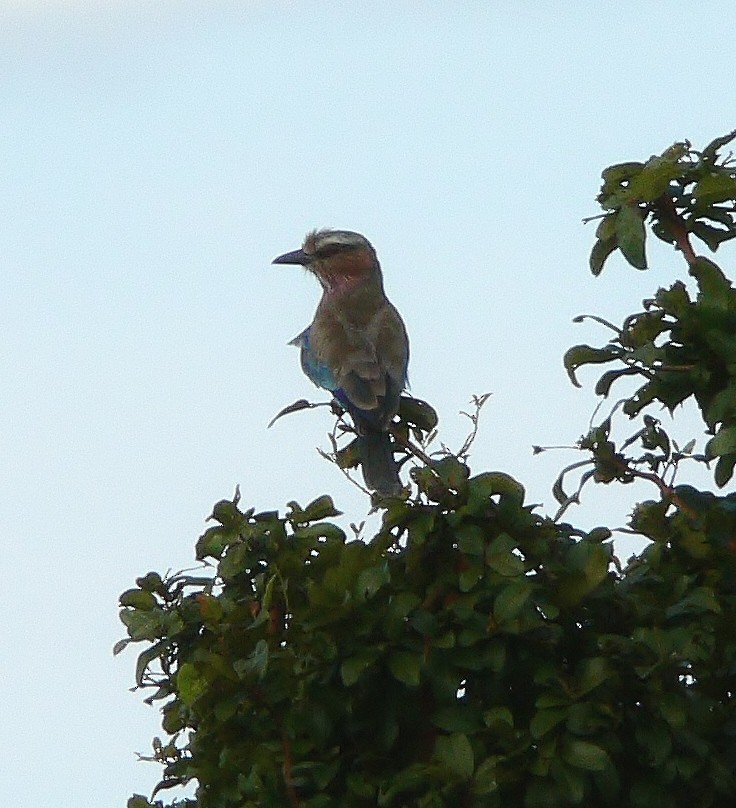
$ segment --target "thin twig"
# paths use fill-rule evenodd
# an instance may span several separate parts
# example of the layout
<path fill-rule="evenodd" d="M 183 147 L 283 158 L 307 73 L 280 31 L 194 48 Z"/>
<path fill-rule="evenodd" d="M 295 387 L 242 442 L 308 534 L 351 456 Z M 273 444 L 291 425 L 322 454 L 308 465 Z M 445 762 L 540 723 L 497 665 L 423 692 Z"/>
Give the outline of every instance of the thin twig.
<path fill-rule="evenodd" d="M 672 498 L 673 494 L 673 491 L 671 487 L 667 485 L 663 479 L 654 473 L 644 472 L 633 469 L 629 469 L 634 476 L 641 479 L 649 481 L 655 484 L 664 498 Z"/>
<path fill-rule="evenodd" d="M 390 432 L 398 445 L 405 449 L 411 454 L 423 462 L 426 466 L 431 466 L 433 462 L 431 458 L 423 451 L 408 440 L 404 438 L 394 426 L 390 426 Z"/>

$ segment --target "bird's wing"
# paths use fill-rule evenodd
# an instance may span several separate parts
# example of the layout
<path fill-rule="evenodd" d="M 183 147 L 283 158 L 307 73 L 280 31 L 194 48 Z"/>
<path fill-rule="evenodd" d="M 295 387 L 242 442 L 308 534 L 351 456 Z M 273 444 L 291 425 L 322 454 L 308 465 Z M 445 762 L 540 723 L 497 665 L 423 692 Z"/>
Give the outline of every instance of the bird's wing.
<path fill-rule="evenodd" d="M 333 392 L 337 390 L 339 386 L 331 367 L 318 357 L 312 346 L 310 337 L 311 325 L 288 343 L 300 347 L 300 359 L 303 372 L 316 386 Z"/>
<path fill-rule="evenodd" d="M 319 309 L 307 336 L 309 366 L 305 366 L 305 349 L 302 345 L 303 369 L 314 382 L 327 387 L 314 379 L 319 373 L 330 377 L 332 392 L 341 391 L 346 403 L 361 411 L 376 411 L 371 419 L 387 423 L 394 415 L 398 406 L 398 397 L 406 382 L 406 370 L 408 359 L 408 343 L 403 323 L 395 308 L 385 299 L 367 319 L 363 314 L 357 323 L 344 309 L 326 307 Z"/>

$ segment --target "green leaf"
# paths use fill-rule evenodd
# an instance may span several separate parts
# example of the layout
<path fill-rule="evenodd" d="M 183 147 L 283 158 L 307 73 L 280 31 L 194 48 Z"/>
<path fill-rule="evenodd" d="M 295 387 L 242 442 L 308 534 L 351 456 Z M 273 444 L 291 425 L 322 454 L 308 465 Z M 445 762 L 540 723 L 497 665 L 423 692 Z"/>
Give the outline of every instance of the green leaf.
<path fill-rule="evenodd" d="M 464 554 L 472 556 L 483 556 L 485 551 L 486 541 L 484 531 L 476 525 L 464 523 L 460 525 L 456 530 L 455 536 L 456 536 L 459 551 Z"/>
<path fill-rule="evenodd" d="M 501 472 L 486 472 L 473 477 L 468 480 L 468 503 L 470 508 L 487 503 L 490 497 L 500 495 L 501 499 L 509 501 L 521 506 L 525 497 L 525 489 L 520 483 L 508 474 Z"/>
<path fill-rule="evenodd" d="M 312 403 L 305 399 L 300 399 L 286 406 L 275 415 L 268 424 L 267 427 L 269 429 L 281 418 L 286 415 L 306 409 L 311 409 L 319 405 Z"/>
<path fill-rule="evenodd" d="M 160 592 L 163 586 L 163 582 L 161 576 L 155 572 L 149 572 L 144 576 L 137 578 L 136 581 L 137 586 L 146 591 L 151 592 Z"/>
<path fill-rule="evenodd" d="M 465 484 L 469 475 L 469 471 L 466 465 L 456 457 L 452 456 L 446 456 L 439 460 L 432 461 L 431 467 L 439 477 L 443 484 L 452 490 L 459 491 Z"/>
<path fill-rule="evenodd" d="M 181 665 L 176 677 L 176 683 L 177 691 L 183 703 L 188 706 L 192 706 L 195 701 L 208 690 L 208 685 L 207 679 L 199 673 L 193 664 L 186 662 Z"/>
<path fill-rule="evenodd" d="M 574 735 L 579 736 L 587 736 L 594 735 L 600 726 L 601 720 L 598 706 L 590 702 L 581 701 L 575 703 L 570 706 L 565 726 L 568 731 Z"/>
<path fill-rule="evenodd" d="M 329 522 L 319 522 L 298 527 L 294 532 L 294 537 L 310 541 L 321 539 L 325 539 L 331 541 L 345 543 L 346 536 L 343 530 L 336 525 Z"/>
<path fill-rule="evenodd" d="M 447 732 L 473 732 L 479 730 L 482 726 L 481 718 L 477 711 L 468 705 L 461 703 L 457 703 L 454 705 L 442 708 L 436 711 L 432 719 L 433 724 L 437 727 Z"/>
<path fill-rule="evenodd" d="M 659 289 L 655 295 L 654 302 L 663 309 L 665 313 L 680 318 L 688 312 L 692 306 L 692 301 L 688 292 L 682 281 L 676 281 L 669 289 Z"/>
<path fill-rule="evenodd" d="M 425 636 L 431 636 L 437 631 L 439 623 L 436 615 L 426 609 L 420 608 L 414 610 L 409 619 L 411 625 L 416 631 Z"/>
<path fill-rule="evenodd" d="M 557 588 L 557 596 L 562 603 L 569 605 L 577 603 L 606 579 L 612 559 L 612 550 L 610 545 L 582 540 L 577 542 L 569 548 L 565 556 L 564 564 L 565 570 L 561 576 Z"/>
<path fill-rule="evenodd" d="M 732 380 L 711 398 L 704 413 L 704 418 L 709 427 L 713 429 L 716 425 L 736 416 L 736 381 Z M 687 451 L 683 448 L 683 454 L 687 454 L 692 451 L 692 447 Z"/>
<path fill-rule="evenodd" d="M 583 771 L 566 763 L 562 757 L 557 757 L 551 761 L 550 771 L 557 785 L 561 790 L 564 795 L 563 805 L 582 805 L 585 794 L 585 784 L 586 778 Z"/>
<path fill-rule="evenodd" d="M 611 561 L 611 546 L 585 540 L 582 540 L 571 546 L 566 557 L 566 563 L 569 569 L 578 570 L 583 573 L 588 584 L 593 588 L 603 581 L 607 576 Z"/>
<path fill-rule="evenodd" d="M 662 333 L 671 329 L 671 324 L 665 321 L 665 313 L 659 310 L 636 313 L 626 318 L 620 338 L 621 343 L 627 348 L 640 348 L 651 343 Z"/>
<path fill-rule="evenodd" d="M 444 649 L 453 648 L 456 644 L 456 640 L 454 632 L 452 630 L 448 630 L 434 637 L 433 636 L 432 644 L 433 648 L 446 648 Z"/>
<path fill-rule="evenodd" d="M 623 181 L 629 181 L 639 173 L 644 167 L 644 163 L 636 161 L 628 161 L 610 166 L 603 170 L 602 175 L 603 180 L 607 184 L 621 183 Z"/>
<path fill-rule="evenodd" d="M 547 776 L 550 763 L 550 759 L 542 759 L 535 762 L 539 770 L 532 769 L 532 773 L 537 776 L 530 778 L 526 787 L 523 808 L 558 808 L 562 805 L 570 804 L 567 795 L 563 796 L 559 786 Z"/>
<path fill-rule="evenodd" d="M 713 590 L 708 587 L 697 587 L 686 594 L 685 597 L 668 607 L 665 614 L 668 619 L 694 614 L 713 613 L 720 614 L 722 610 Z"/>
<path fill-rule="evenodd" d="M 702 218 L 724 225 L 727 230 L 734 231 L 736 224 L 736 212 L 730 207 L 725 207 L 714 205 L 706 208 L 702 214 Z"/>
<path fill-rule="evenodd" d="M 439 736 L 435 742 L 434 758 L 462 781 L 471 780 L 474 769 L 474 757 L 472 747 L 467 736 L 461 733 L 455 733 L 448 736 Z"/>
<path fill-rule="evenodd" d="M 150 592 L 139 589 L 129 589 L 122 593 L 119 600 L 120 605 L 130 607 L 144 611 L 148 611 L 155 608 L 158 604 L 156 597 Z"/>
<path fill-rule="evenodd" d="M 127 627 L 130 638 L 135 641 L 142 640 L 156 640 L 163 636 L 166 622 L 166 618 L 165 613 L 159 608 L 153 610 L 143 611 L 136 609 L 124 609 L 120 614 L 120 619 Z"/>
<path fill-rule="evenodd" d="M 140 687 L 144 686 L 144 677 L 150 663 L 155 659 L 161 656 L 165 650 L 171 646 L 171 641 L 166 638 L 149 647 L 139 654 L 136 663 L 135 676 L 136 684 Z"/>
<path fill-rule="evenodd" d="M 494 617 L 498 623 L 502 624 L 517 617 L 527 602 L 533 590 L 533 585 L 525 578 L 508 585 L 504 587 L 496 598 L 494 603 L 493 610 Z"/>
<path fill-rule="evenodd" d="M 724 135 L 715 139 L 704 148 L 701 154 L 703 162 L 708 163 L 712 163 L 716 162 L 719 150 L 736 138 L 736 129 Z"/>
<path fill-rule="evenodd" d="M 660 713 L 670 727 L 676 731 L 682 731 L 687 725 L 688 719 L 686 706 L 687 700 L 683 694 L 663 694 L 658 700 L 658 707 Z"/>
<path fill-rule="evenodd" d="M 437 426 L 438 420 L 437 413 L 427 402 L 408 396 L 402 396 L 399 403 L 399 418 L 403 420 L 425 432 L 430 432 Z"/>
<path fill-rule="evenodd" d="M 223 614 L 223 608 L 222 601 L 216 597 L 209 595 L 202 594 L 197 596 L 197 602 L 199 606 L 201 616 L 204 622 L 210 625 L 219 622 Z"/>
<path fill-rule="evenodd" d="M 727 484 L 732 477 L 736 466 L 736 453 L 719 457 L 714 473 L 714 478 L 717 486 L 721 488 Z"/>
<path fill-rule="evenodd" d="M 486 555 L 486 564 L 492 570 L 505 577 L 513 577 L 524 574 L 525 568 L 524 562 L 517 552 L 517 542 L 507 534 L 503 533 L 491 542 Z"/>
<path fill-rule="evenodd" d="M 128 799 L 126 804 L 126 808 L 154 808 L 154 804 L 149 802 L 144 796 L 140 795 L 134 795 Z"/>
<path fill-rule="evenodd" d="M 226 582 L 235 578 L 245 570 L 250 551 L 248 545 L 242 542 L 238 542 L 230 545 L 217 567 L 218 573 Z"/>
<path fill-rule="evenodd" d="M 652 767 L 660 767 L 670 754 L 672 749 L 672 738 L 667 728 L 662 722 L 654 721 L 647 721 L 640 724 L 635 731 L 635 739 L 644 753 L 642 762 Z"/>
<path fill-rule="evenodd" d="M 539 710 L 535 713 L 530 722 L 529 729 L 531 736 L 536 740 L 541 738 L 567 718 L 567 708 L 548 708 Z"/>
<path fill-rule="evenodd" d="M 279 575 L 276 573 L 270 575 L 263 590 L 263 593 L 261 599 L 261 616 L 265 619 L 268 611 L 271 607 L 276 584 L 279 582 Z"/>
<path fill-rule="evenodd" d="M 379 589 L 390 581 L 390 575 L 387 563 L 380 563 L 380 564 L 364 569 L 359 573 L 355 586 L 355 590 L 359 599 L 363 601 L 371 598 L 377 593 Z"/>
<path fill-rule="evenodd" d="M 595 394 L 603 397 L 607 397 L 610 391 L 611 385 L 621 377 L 635 375 L 642 372 L 638 367 L 626 367 L 626 368 L 607 371 L 601 376 L 595 386 L 594 390 Z"/>
<path fill-rule="evenodd" d="M 406 791 L 412 791 L 419 788 L 427 779 L 427 769 L 426 764 L 415 763 L 405 768 L 392 778 L 390 784 L 381 784 L 377 799 L 378 808 L 394 808 L 397 804 L 396 800 L 397 796 Z M 262 808 L 254 804 L 251 808 Z M 274 805 L 273 808 L 282 808 Z"/>
<path fill-rule="evenodd" d="M 355 684 L 366 670 L 373 666 L 381 653 L 375 648 L 365 648 L 346 660 L 342 663 L 340 668 L 341 678 L 345 686 L 349 687 Z"/>
<path fill-rule="evenodd" d="M 483 712 L 483 720 L 487 727 L 491 727 L 495 724 L 500 723 L 512 727 L 514 726 L 514 721 L 512 711 L 507 707 L 493 707 Z"/>
<path fill-rule="evenodd" d="M 413 592 L 403 591 L 391 596 L 389 600 L 388 610 L 391 618 L 395 620 L 399 620 L 403 621 L 421 602 L 420 597 Z"/>
<path fill-rule="evenodd" d="M 504 668 L 507 662 L 507 648 L 505 642 L 497 640 L 487 644 L 484 655 L 484 662 L 492 673 L 500 673 Z"/>
<path fill-rule="evenodd" d="M 736 175 L 724 173 L 709 173 L 699 180 L 692 192 L 696 202 L 696 210 L 701 211 L 715 203 L 730 201 L 736 199 Z"/>
<path fill-rule="evenodd" d="M 571 347 L 565 354 L 563 360 L 564 366 L 573 385 L 577 387 L 581 387 L 575 375 L 575 371 L 580 367 L 587 364 L 597 364 L 610 362 L 618 358 L 622 355 L 622 350 L 612 346 L 608 346 L 604 348 L 594 348 L 588 345 L 582 344 Z"/>
<path fill-rule="evenodd" d="M 461 592 L 465 593 L 470 592 L 483 577 L 483 566 L 480 559 L 472 559 L 461 571 L 458 577 L 458 586 Z"/>
<path fill-rule="evenodd" d="M 499 786 L 497 771 L 499 766 L 503 764 L 503 757 L 494 755 L 481 762 L 476 769 L 473 779 L 473 793 L 477 795 L 485 795 L 490 794 L 498 790 Z"/>
<path fill-rule="evenodd" d="M 570 496 L 565 490 L 563 486 L 564 479 L 569 472 L 593 464 L 590 460 L 576 462 L 566 467 L 561 471 L 552 488 L 552 492 L 555 499 L 560 505 L 564 505 L 570 501 Z M 584 481 L 592 476 L 593 471 L 588 471 L 581 476 L 580 482 L 578 488 L 581 489 Z"/>
<path fill-rule="evenodd" d="M 238 508 L 238 499 L 233 501 L 229 500 L 222 500 L 215 504 L 211 518 L 218 522 L 224 527 L 230 530 L 237 529 L 242 522 L 244 516 Z"/>
<path fill-rule="evenodd" d="M 339 469 L 348 469 L 355 468 L 360 465 L 361 461 L 360 442 L 357 437 L 346 446 L 335 453 L 335 460 Z"/>
<path fill-rule="evenodd" d="M 611 668 L 608 660 L 603 657 L 596 657 L 583 660 L 579 666 L 575 676 L 574 685 L 575 692 L 578 697 L 586 695 L 612 676 Z"/>
<path fill-rule="evenodd" d="M 700 256 L 689 266 L 689 272 L 697 281 L 699 289 L 698 302 L 705 304 L 709 307 L 726 312 L 728 311 L 732 302 L 732 283 L 727 279 L 719 266 L 705 257 Z"/>
<path fill-rule="evenodd" d="M 397 680 L 411 687 L 417 687 L 420 683 L 420 676 L 422 665 L 422 661 L 419 653 L 404 651 L 395 651 L 389 656 L 388 663 L 389 670 Z"/>
<path fill-rule="evenodd" d="M 595 234 L 597 239 L 604 241 L 611 239 L 615 236 L 616 220 L 615 214 L 609 213 L 604 216 L 598 223 Z"/>
<path fill-rule="evenodd" d="M 129 638 L 125 638 L 116 642 L 113 648 L 113 655 L 116 656 L 122 652 L 133 640 Z"/>
<path fill-rule="evenodd" d="M 722 243 L 736 237 L 736 230 L 731 228 L 727 229 L 715 227 L 703 221 L 698 220 L 691 223 L 690 228 L 691 233 L 696 236 L 707 245 L 709 249 L 715 252 Z"/>
<path fill-rule="evenodd" d="M 256 644 L 254 649 L 246 659 L 237 660 L 232 666 L 240 678 L 246 678 L 251 674 L 255 674 L 259 679 L 263 679 L 267 671 L 269 660 L 269 648 L 266 640 L 260 639 Z"/>
<path fill-rule="evenodd" d="M 590 254 L 589 265 L 592 274 L 597 277 L 602 271 L 605 262 L 610 255 L 617 249 L 618 245 L 616 238 L 609 238 L 605 240 L 599 239 L 595 241 Z"/>
<path fill-rule="evenodd" d="M 633 200 L 652 202 L 665 193 L 673 180 L 677 179 L 682 173 L 682 167 L 678 163 L 683 154 L 680 144 L 676 144 L 659 157 L 654 157 L 647 161 L 642 171 L 632 180 L 628 190 Z"/>
<path fill-rule="evenodd" d="M 619 248 L 628 262 L 637 269 L 647 269 L 645 253 L 645 240 L 646 232 L 642 213 L 636 205 L 624 204 L 617 213 L 616 232 Z"/>
<path fill-rule="evenodd" d="M 736 452 L 736 425 L 729 427 L 722 427 L 713 438 L 708 441 L 705 448 L 706 457 L 710 459 L 721 456 L 735 454 Z"/>
<path fill-rule="evenodd" d="M 200 537 L 196 545 L 196 558 L 201 561 L 208 557 L 220 560 L 227 546 L 233 541 L 233 537 L 223 530 L 221 526 L 208 528 Z"/>
<path fill-rule="evenodd" d="M 592 771 L 601 771 L 612 763 L 607 752 L 600 746 L 591 742 L 580 739 L 571 738 L 562 746 L 562 757 L 567 763 L 576 768 Z"/>
<path fill-rule="evenodd" d="M 558 689 L 554 691 L 544 691 L 537 697 L 534 703 L 537 708 L 544 709 L 552 707 L 569 707 L 570 702 L 570 698 L 569 694 Z M 542 677 L 537 677 L 541 682 Z"/>
<path fill-rule="evenodd" d="M 612 531 L 608 528 L 599 526 L 589 531 L 586 537 L 587 540 L 591 542 L 602 542 L 606 541 L 612 537 Z"/>
<path fill-rule="evenodd" d="M 292 503 L 291 511 L 287 514 L 287 518 L 294 524 L 301 524 L 313 522 L 328 518 L 339 516 L 342 512 L 336 509 L 332 497 L 328 495 L 323 495 L 314 500 L 308 505 L 304 509 L 300 509 L 296 503 Z"/>

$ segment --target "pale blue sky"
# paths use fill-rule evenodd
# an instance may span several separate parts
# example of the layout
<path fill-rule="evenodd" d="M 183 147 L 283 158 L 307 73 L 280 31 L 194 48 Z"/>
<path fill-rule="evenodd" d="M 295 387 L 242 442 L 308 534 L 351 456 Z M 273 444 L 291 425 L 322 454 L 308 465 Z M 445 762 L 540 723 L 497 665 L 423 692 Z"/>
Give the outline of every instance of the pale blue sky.
<path fill-rule="evenodd" d="M 594 402 L 591 393 L 570 387 L 560 357 L 574 342 L 606 339 L 598 328 L 571 324 L 573 315 L 591 311 L 619 320 L 682 268 L 677 256 L 655 249 L 650 273 L 636 273 L 616 258 L 598 280 L 586 271 L 593 230 L 580 219 L 595 212 L 600 170 L 611 162 L 644 158 L 685 137 L 700 145 L 736 126 L 733 33 L 720 3 L 652 2 L 175 2 L 0 2 L 0 256 L 4 283 L 0 307 L 0 521 L 3 541 L 2 634 L 0 665 L 5 709 L 0 744 L 0 790 L 7 805 L 113 808 L 135 791 L 149 793 L 159 769 L 134 761 L 158 731 L 158 714 L 130 692 L 135 654 L 111 658 L 111 646 L 122 634 L 115 598 L 139 573 L 187 567 L 211 506 L 240 484 L 245 503 L 267 510 L 332 491 L 348 522 L 364 518 L 366 500 L 315 453 L 331 421 L 325 409 L 293 415 L 266 429 L 272 415 L 299 397 L 321 398 L 299 371 L 297 352 L 285 344 L 309 322 L 319 294 L 316 283 L 295 267 L 271 267 L 272 257 L 298 246 L 306 230 L 323 225 L 359 230 L 372 239 L 384 266 L 387 288 L 410 332 L 412 391 L 438 408 L 444 442 L 457 448 L 468 426 L 458 414 L 473 393 L 491 392 L 473 458 L 473 470 L 501 469 L 516 475 L 551 513 L 550 484 L 570 455 L 531 457 L 532 443 L 571 443 L 585 430 Z M 639 491 L 590 491 L 586 506 L 568 516 L 584 525 L 622 521 Z"/>

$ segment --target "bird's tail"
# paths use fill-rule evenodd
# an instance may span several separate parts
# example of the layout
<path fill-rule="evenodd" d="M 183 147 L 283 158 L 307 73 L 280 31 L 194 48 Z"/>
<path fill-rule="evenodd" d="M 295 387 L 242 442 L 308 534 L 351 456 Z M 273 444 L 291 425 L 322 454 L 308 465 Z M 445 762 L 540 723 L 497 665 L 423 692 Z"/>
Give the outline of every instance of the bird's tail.
<path fill-rule="evenodd" d="M 383 497 L 398 494 L 401 490 L 402 486 L 399 478 L 397 465 L 394 461 L 390 437 L 387 432 L 371 430 L 361 435 L 359 439 L 359 445 L 363 476 L 367 487 Z"/>

